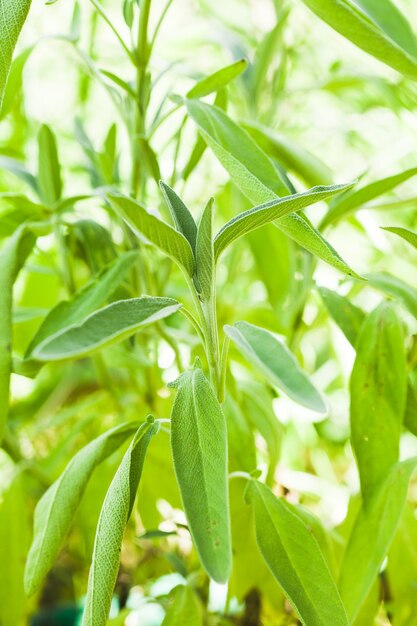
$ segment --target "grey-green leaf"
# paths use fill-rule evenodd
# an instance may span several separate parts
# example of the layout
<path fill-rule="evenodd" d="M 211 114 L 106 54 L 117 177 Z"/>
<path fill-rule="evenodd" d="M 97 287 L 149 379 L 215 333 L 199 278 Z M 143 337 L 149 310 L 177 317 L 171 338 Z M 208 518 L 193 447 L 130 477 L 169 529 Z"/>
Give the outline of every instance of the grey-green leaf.
<path fill-rule="evenodd" d="M 31 354 L 31 358 L 41 361 L 53 361 L 84 357 L 115 343 L 123 340 L 134 334 L 142 327 L 166 317 L 178 311 L 181 306 L 177 301 L 167 298 L 144 296 L 143 297 L 117 301 L 91 314 L 80 323 L 47 338 L 36 346 Z"/>
<path fill-rule="evenodd" d="M 36 506 L 34 521 L 34 537 L 26 563 L 25 578 L 25 589 L 27 594 L 31 595 L 39 589 L 43 580 L 54 562 L 65 538 L 72 525 L 78 506 L 91 476 L 95 468 L 123 444 L 127 438 L 133 435 L 137 429 L 137 423 L 126 423 L 113 428 L 96 439 L 83 448 L 73 457 L 60 477 L 44 494 Z"/>
<path fill-rule="evenodd" d="M 417 250 L 417 233 L 413 232 L 408 229 L 400 227 L 385 227 L 384 230 L 388 231 L 397 235 L 406 241 L 410 244 Z"/>
<path fill-rule="evenodd" d="M 266 224 L 279 219 L 287 215 L 301 210 L 317 202 L 328 199 L 341 192 L 352 187 L 352 184 L 343 184 L 326 187 L 322 186 L 312 188 L 305 192 L 291 195 L 281 198 L 277 198 L 259 206 L 257 206 L 236 216 L 226 223 L 216 235 L 214 244 L 215 248 L 215 255 L 217 259 L 224 249 L 235 240 L 252 231 Z"/>
<path fill-rule="evenodd" d="M 112 596 L 119 568 L 121 546 L 124 532 L 134 504 L 148 445 L 153 435 L 157 433 L 160 424 L 148 418 L 148 422 L 142 425 L 137 432 L 124 457 L 115 475 L 106 495 L 101 511 L 97 527 L 92 562 L 89 575 L 88 587 L 82 624 L 86 626 L 106 626 L 110 609 Z"/>
<path fill-rule="evenodd" d="M 56 141 L 54 134 L 47 125 L 42 125 L 38 137 L 38 182 L 39 192 L 42 199 L 47 205 L 53 205 L 60 200 L 62 193 L 62 186 L 60 166 Z"/>
<path fill-rule="evenodd" d="M 331 290 L 321 286 L 318 290 L 323 301 L 332 318 L 340 328 L 353 347 L 355 346 L 356 340 L 365 317 L 364 311 L 350 302 L 347 298 Z"/>
<path fill-rule="evenodd" d="M 401 279 L 384 272 L 367 274 L 366 277 L 370 285 L 398 301 L 417 319 L 417 294 L 416 289 Z"/>
<path fill-rule="evenodd" d="M 215 291 L 215 263 L 213 239 L 212 229 L 213 215 L 213 199 L 210 199 L 205 208 L 201 217 L 198 228 L 196 251 L 196 279 L 198 292 L 205 301 L 209 301 L 213 299 Z"/>
<path fill-rule="evenodd" d="M 360 510 L 351 533 L 343 560 L 339 584 L 339 589 L 349 617 L 349 623 L 352 624 L 376 577 L 385 558 L 401 517 L 407 495 L 409 479 L 417 464 L 417 459 L 415 458 L 394 465 L 374 491 L 366 506 L 362 506 Z"/>
<path fill-rule="evenodd" d="M 80 290 L 68 301 L 61 302 L 51 310 L 34 336 L 26 352 L 26 358 L 29 358 L 35 347 L 48 338 L 73 326 L 80 323 L 106 301 L 114 292 L 123 280 L 137 258 L 137 252 L 133 251 L 121 255 L 104 269 L 100 275 Z"/>
<path fill-rule="evenodd" d="M 350 383 L 351 401 L 350 415 L 352 443 L 359 469 L 363 499 L 367 501 L 378 483 L 387 475 L 390 469 L 399 459 L 399 446 L 406 400 L 407 378 L 406 358 L 403 327 L 392 305 L 384 302 L 375 309 L 365 320 L 357 340 L 356 348 L 357 352 Z"/>
<path fill-rule="evenodd" d="M 305 4 L 325 22 L 360 48 L 406 76 L 417 80 L 417 42 L 416 37 L 406 19 L 391 0 L 303 0 Z"/>
<path fill-rule="evenodd" d="M 255 480 L 251 480 L 247 487 L 246 498 L 253 506 L 257 541 L 263 557 L 305 626 L 348 626 L 349 622 L 335 582 L 315 537 L 299 515 L 295 514 L 283 498 L 277 498 L 268 487 Z"/>
<path fill-rule="evenodd" d="M 160 183 L 160 187 L 176 225 L 178 231 L 181 232 L 188 241 L 194 253 L 195 252 L 197 233 L 197 226 L 191 213 L 179 196 L 175 192 L 174 190 L 161 180 Z"/>
<path fill-rule="evenodd" d="M 11 66 L 13 54 L 18 38 L 27 16 L 31 4 L 31 0 L 2 0 L 2 4 L 0 14 L 0 31 L 2 35 L 0 46 L 0 107 L 1 107 L 7 80 Z"/>
<path fill-rule="evenodd" d="M 257 326 L 241 321 L 232 326 L 225 326 L 224 330 L 244 357 L 267 378 L 269 382 L 281 389 L 293 400 L 299 404 L 313 411 L 325 413 L 327 409 L 324 399 L 305 373 L 300 367 L 294 356 L 283 342 L 270 332 Z"/>
<path fill-rule="evenodd" d="M 231 569 L 231 544 L 228 493 L 227 435 L 225 418 L 220 405 L 208 381 L 201 370 L 197 368 L 182 375 L 176 384 L 178 388 L 171 415 L 171 441 L 175 470 L 188 523 L 194 543 L 203 565 L 209 575 L 219 583 L 224 583 L 228 580 Z"/>
<path fill-rule="evenodd" d="M 186 96 L 190 99 L 203 97 L 226 86 L 229 83 L 241 74 L 247 67 L 248 63 L 246 59 L 241 59 L 221 69 L 197 82 L 193 88 L 187 92 Z"/>
<path fill-rule="evenodd" d="M 167 612 L 161 626 L 203 626 L 202 613 L 196 595 L 193 590 L 189 585 L 181 585 L 175 589 L 175 593 L 174 600 Z"/>
<path fill-rule="evenodd" d="M 114 194 L 109 194 L 108 198 L 113 208 L 128 224 L 134 231 L 156 246 L 173 259 L 192 277 L 195 269 L 193 251 L 189 242 L 183 234 L 177 231 L 168 224 L 150 213 L 138 203 L 132 199 L 125 196 Z"/>

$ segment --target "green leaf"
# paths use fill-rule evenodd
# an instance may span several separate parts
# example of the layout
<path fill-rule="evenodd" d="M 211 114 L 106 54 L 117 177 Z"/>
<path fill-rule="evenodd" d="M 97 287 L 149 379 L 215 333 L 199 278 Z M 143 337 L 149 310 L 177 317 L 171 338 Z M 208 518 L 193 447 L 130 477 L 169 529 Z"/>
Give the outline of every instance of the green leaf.
<path fill-rule="evenodd" d="M 195 253 L 197 234 L 197 227 L 193 217 L 189 210 L 178 195 L 167 184 L 160 180 L 160 187 L 168 207 L 169 208 L 176 225 L 178 231 L 183 234 L 188 241 L 194 253 Z"/>
<path fill-rule="evenodd" d="M 88 587 L 82 624 L 86 626 L 105 626 L 108 618 L 113 593 L 119 568 L 121 547 L 124 531 L 131 514 L 140 480 L 147 449 L 149 443 L 154 434 L 158 433 L 159 423 L 148 417 L 148 422 L 142 425 L 137 432 L 116 473 L 106 495 L 101 511 L 96 533 L 92 562 L 89 575 Z"/>
<path fill-rule="evenodd" d="M 14 51 L 19 35 L 27 16 L 31 4 L 31 0 L 2 0 L 2 5 L 0 15 L 0 31 L 2 34 L 2 39 L 0 45 L 0 107 L 1 107 Z"/>
<path fill-rule="evenodd" d="M 182 375 L 175 384 L 178 389 L 171 414 L 171 441 L 175 470 L 189 527 L 194 543 L 203 565 L 209 575 L 217 582 L 224 583 L 228 580 L 231 568 L 231 546 L 228 495 L 227 464 L 227 436 L 225 419 L 219 403 L 208 381 L 201 369 L 197 368 Z"/>
<path fill-rule="evenodd" d="M 356 340 L 365 317 L 364 311 L 350 302 L 346 297 L 342 296 L 336 292 L 324 287 L 319 287 L 318 290 L 323 301 L 328 311 L 333 319 L 340 328 L 353 347 L 355 346 Z"/>
<path fill-rule="evenodd" d="M 225 325 L 224 329 L 227 335 L 231 338 L 238 349 L 249 362 L 265 376 L 270 383 L 281 389 L 295 402 L 316 412 L 325 413 L 327 409 L 324 399 L 314 386 L 306 374 L 301 369 L 297 361 L 286 345 L 270 332 L 257 326 L 242 321 L 236 323 L 233 327 Z"/>
<path fill-rule="evenodd" d="M 191 276 L 194 274 L 194 262 L 193 251 L 187 239 L 181 233 L 177 231 L 168 224 L 148 212 L 139 204 L 130 198 L 121 195 L 109 194 L 108 198 L 115 212 L 121 216 L 135 232 L 144 237 L 148 241 L 156 246 L 173 259 Z"/>
<path fill-rule="evenodd" d="M 360 510 L 351 533 L 342 566 L 339 585 L 340 592 L 352 624 L 375 579 L 386 555 L 399 523 L 406 499 L 409 479 L 417 464 L 417 458 L 394 465 L 372 494 L 369 500 Z"/>
<path fill-rule="evenodd" d="M 352 186 L 353 184 L 326 186 L 315 187 L 305 192 L 281 198 L 277 198 L 259 206 L 257 206 L 236 216 L 226 223 L 216 235 L 214 243 L 216 260 L 220 255 L 224 249 L 234 241 L 247 233 L 273 221 L 278 220 L 287 215 L 301 210 L 315 203 L 329 198 Z"/>
<path fill-rule="evenodd" d="M 203 97 L 226 86 L 229 83 L 241 74 L 247 68 L 248 64 L 247 59 L 241 59 L 221 69 L 199 81 L 196 84 L 192 89 L 187 92 L 186 97 L 190 99 Z"/>
<path fill-rule="evenodd" d="M 406 356 L 402 323 L 392 306 L 385 302 L 380 305 L 366 318 L 359 335 L 356 346 L 357 353 L 352 372 L 350 385 L 351 401 L 350 417 L 352 434 L 351 439 L 358 465 L 361 482 L 361 488 L 364 500 L 368 500 L 376 486 L 387 474 L 390 469 L 399 459 L 399 446 L 405 407 L 407 382 Z"/>
<path fill-rule="evenodd" d="M 0 377 L 0 442 L 2 441 L 8 414 L 10 377 L 12 369 L 12 329 L 13 317 L 12 313 L 13 301 L 13 286 L 19 272 L 32 249 L 36 239 L 35 235 L 25 226 L 20 226 L 10 238 L 6 240 L 0 250 Z"/>
<path fill-rule="evenodd" d="M 27 61 L 35 47 L 35 44 L 27 48 L 17 56 L 14 59 L 11 65 L 4 94 L 3 102 L 0 108 L 0 119 L 3 119 L 9 112 L 12 108 L 17 95 L 21 91 L 23 80 L 23 71 Z"/>
<path fill-rule="evenodd" d="M 77 292 L 71 300 L 61 302 L 50 311 L 33 338 L 26 352 L 26 358 L 30 358 L 32 353 L 38 345 L 53 335 L 60 333 L 81 322 L 112 296 L 114 292 L 124 279 L 137 258 L 137 252 L 133 251 L 123 254 L 105 268 L 99 276 Z"/>
<path fill-rule="evenodd" d="M 417 234 L 407 229 L 399 227 L 386 227 L 382 229 L 391 232 L 397 235 L 409 243 L 415 248 L 417 249 Z"/>
<path fill-rule="evenodd" d="M 235 123 L 218 107 L 208 105 L 198 100 L 186 100 L 185 102 L 189 115 L 197 125 L 202 136 L 238 188 L 254 203 L 260 204 L 276 200 L 281 195 L 286 196 L 290 190 L 286 182 L 268 157 L 245 131 Z M 291 214 L 283 217 L 275 223 L 284 233 L 306 249 L 340 271 L 352 276 L 358 277 L 341 258 L 330 244 L 326 241 L 305 216 L 298 214 Z"/>
<path fill-rule="evenodd" d="M 324 218 L 321 225 L 323 228 L 337 221 L 343 217 L 357 209 L 364 208 L 364 205 L 388 192 L 417 174 L 417 168 L 415 167 L 405 171 L 371 183 L 361 188 L 345 193 L 331 202 L 329 211 Z"/>
<path fill-rule="evenodd" d="M 196 250 L 196 275 L 197 289 L 202 299 L 210 302 L 215 296 L 215 263 L 213 239 L 212 229 L 213 221 L 213 204 L 214 200 L 210 199 L 205 208 L 201 217 L 198 227 Z"/>
<path fill-rule="evenodd" d="M 38 137 L 38 178 L 39 192 L 42 199 L 48 205 L 53 205 L 61 198 L 62 192 L 62 186 L 60 166 L 55 136 L 47 125 L 42 125 Z"/>
<path fill-rule="evenodd" d="M 417 40 L 408 22 L 391 0 L 338 0 L 303 0 L 306 5 L 317 15 L 334 29 L 366 52 L 408 77 L 417 79 Z"/>
<path fill-rule="evenodd" d="M 257 122 L 249 121 L 245 121 L 243 127 L 269 157 L 277 159 L 283 166 L 287 170 L 294 172 L 309 186 L 324 185 L 331 185 L 333 181 L 333 176 L 326 164 L 313 154 L 306 150 L 300 145 L 288 137 L 280 133 Z"/>
<path fill-rule="evenodd" d="M 250 480 L 245 496 L 253 507 L 257 541 L 262 554 L 270 569 L 294 607 L 302 622 L 307 626 L 348 626 L 348 620 L 337 587 L 315 537 L 299 515 L 295 514 L 283 498 L 277 498 L 268 487 L 255 480 Z"/>
<path fill-rule="evenodd" d="M 138 298 L 127 299 L 115 302 L 93 313 L 87 317 L 79 324 L 68 328 L 49 337 L 37 344 L 31 354 L 31 358 L 41 361 L 53 361 L 84 357 L 129 337 L 134 334 L 142 327 L 166 317 L 178 311 L 181 306 L 177 301 L 167 298 L 145 296 Z"/>
<path fill-rule="evenodd" d="M 400 279 L 387 273 L 382 272 L 380 273 L 374 273 L 366 275 L 366 279 L 368 280 L 370 285 L 398 301 L 417 319 L 417 293 L 414 287 Z"/>
<path fill-rule="evenodd" d="M 201 613 L 201 609 L 196 596 L 192 588 L 188 585 L 181 585 L 175 589 L 174 594 L 175 592 L 174 600 L 167 612 L 161 626 L 203 626 L 203 622 Z"/>
<path fill-rule="evenodd" d="M 125 423 L 110 430 L 99 437 L 80 450 L 71 460 L 62 474 L 43 495 L 36 507 L 34 521 L 34 536 L 31 548 L 26 562 L 25 579 L 25 589 L 27 594 L 31 595 L 37 591 L 56 558 L 63 542 L 72 525 L 77 509 L 94 469 L 123 444 L 127 438 L 133 435 L 137 429 L 137 423 Z"/>

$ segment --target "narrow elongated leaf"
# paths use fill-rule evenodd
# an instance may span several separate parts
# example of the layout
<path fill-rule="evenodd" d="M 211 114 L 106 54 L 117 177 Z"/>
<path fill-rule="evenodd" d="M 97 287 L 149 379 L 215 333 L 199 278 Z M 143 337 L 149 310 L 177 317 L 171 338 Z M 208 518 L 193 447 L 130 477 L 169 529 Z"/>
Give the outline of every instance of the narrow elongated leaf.
<path fill-rule="evenodd" d="M 80 323 L 106 301 L 114 292 L 123 280 L 137 257 L 137 253 L 133 251 L 122 255 L 110 264 L 99 276 L 76 293 L 71 300 L 60 303 L 50 311 L 32 340 L 26 352 L 26 358 L 29 358 L 36 346 L 50 337 Z"/>
<path fill-rule="evenodd" d="M 210 199 L 203 212 L 198 228 L 196 251 L 196 278 L 198 290 L 204 300 L 209 301 L 214 297 L 215 289 L 215 262 L 212 230 L 213 214 L 212 208 L 214 200 Z"/>
<path fill-rule="evenodd" d="M 83 448 L 73 457 L 60 477 L 44 494 L 38 503 L 35 511 L 34 524 L 34 536 L 31 548 L 26 562 L 25 581 L 26 594 L 31 595 L 39 589 L 43 580 L 54 562 L 65 538 L 72 525 L 77 509 L 94 469 L 123 444 L 127 438 L 133 435 L 137 429 L 137 423 L 127 423 L 113 428 L 96 439 Z"/>
<path fill-rule="evenodd" d="M 398 227 L 386 227 L 382 229 L 391 232 L 397 235 L 409 243 L 415 248 L 417 249 L 417 233 L 404 228 Z"/>
<path fill-rule="evenodd" d="M 357 354 L 352 372 L 350 388 L 351 394 L 351 408 L 350 413 L 352 436 L 352 443 L 359 469 L 363 499 L 367 501 L 378 483 L 386 476 L 389 470 L 399 459 L 399 445 L 405 407 L 407 383 L 406 357 L 402 324 L 393 307 L 387 303 L 382 303 L 366 319 L 359 334 L 356 346 Z"/>
<path fill-rule="evenodd" d="M 112 596 L 119 568 L 121 546 L 124 532 L 134 504 L 148 445 L 153 435 L 157 433 L 160 424 L 148 418 L 148 422 L 140 427 L 122 461 L 107 492 L 101 511 L 96 533 L 92 562 L 89 575 L 88 587 L 82 624 L 86 626 L 106 626 L 110 609 Z"/>
<path fill-rule="evenodd" d="M 335 222 L 357 209 L 362 208 L 371 201 L 383 195 L 417 174 L 417 168 L 415 167 L 402 172 L 371 183 L 361 188 L 346 193 L 332 201 L 328 212 L 324 218 L 321 225 L 323 228 Z"/>
<path fill-rule="evenodd" d="M 13 297 L 13 285 L 20 270 L 32 248 L 36 239 L 32 232 L 23 226 L 18 229 L 3 245 L 0 250 L 0 376 L 0 442 L 2 441 L 8 413 L 10 376 L 12 369 L 12 327 L 13 317 L 12 313 Z"/>
<path fill-rule="evenodd" d="M 172 258 L 192 276 L 194 272 L 194 261 L 193 252 L 190 244 L 184 235 L 174 229 L 168 224 L 149 213 L 139 204 L 130 198 L 123 196 L 109 193 L 108 198 L 113 208 L 128 224 L 131 228 Z"/>
<path fill-rule="evenodd" d="M 174 600 L 172 604 L 169 608 L 163 621 L 161 626 L 203 626 L 201 611 L 197 598 L 192 588 L 188 585 L 176 587 Z"/>
<path fill-rule="evenodd" d="M 401 73 L 413 79 L 417 79 L 417 40 L 407 21 L 391 0 L 302 0 L 312 11 L 333 28 L 360 48 Z"/>
<path fill-rule="evenodd" d="M 346 297 L 342 296 L 336 292 L 321 286 L 318 290 L 327 309 L 334 320 L 354 348 L 356 340 L 365 317 L 364 311 L 350 302 Z"/>
<path fill-rule="evenodd" d="M 351 624 L 352 624 L 378 573 L 386 555 L 399 523 L 406 500 L 409 479 L 417 464 L 417 458 L 394 465 L 374 491 L 368 502 L 361 508 L 351 533 L 342 566 L 339 587 L 348 615 Z"/>
<path fill-rule="evenodd" d="M 209 575 L 218 582 L 223 583 L 227 581 L 231 571 L 231 548 L 227 472 L 227 436 L 225 419 L 219 403 L 208 381 L 201 369 L 197 368 L 182 375 L 175 384 L 178 389 L 172 410 L 171 423 L 171 441 L 175 470 L 189 527 L 194 543 L 203 565 Z"/>
<path fill-rule="evenodd" d="M 326 164 L 313 154 L 304 149 L 303 147 L 288 137 L 274 130 L 256 122 L 250 121 L 251 122 L 244 121 L 244 128 L 268 156 L 276 159 L 288 170 L 295 173 L 306 182 L 308 186 L 325 185 L 331 185 L 333 181 L 333 176 Z"/>
<path fill-rule="evenodd" d="M 317 412 L 324 413 L 327 409 L 324 399 L 314 386 L 306 374 L 301 369 L 297 361 L 285 344 L 269 331 L 245 322 L 237 322 L 233 327 L 229 326 L 224 327 L 225 332 L 233 341 L 235 345 L 245 358 L 274 385 L 281 389 L 293 400 L 299 404 Z"/>
<path fill-rule="evenodd" d="M 41 361 L 52 361 L 84 357 L 133 335 L 142 327 L 166 317 L 179 310 L 181 306 L 178 302 L 172 299 L 147 296 L 143 297 L 117 301 L 95 312 L 87 317 L 80 323 L 47 338 L 36 346 L 31 354 L 31 358 Z"/>
<path fill-rule="evenodd" d="M 196 84 L 192 89 L 187 92 L 186 96 L 190 99 L 203 97 L 226 86 L 229 83 L 241 74 L 247 67 L 248 63 L 246 59 L 241 59 L 221 69 L 199 81 Z"/>
<path fill-rule="evenodd" d="M 329 198 L 352 186 L 350 183 L 345 185 L 335 185 L 327 187 L 315 187 L 303 193 L 296 194 L 273 200 L 244 212 L 236 216 L 222 227 L 215 237 L 215 255 L 216 259 L 228 245 L 245 234 L 273 221 L 278 220 L 286 215 L 299 211 L 315 203 Z"/>
<path fill-rule="evenodd" d="M 253 203 L 260 204 L 275 200 L 280 196 L 286 196 L 292 190 L 268 157 L 248 134 L 234 122 L 218 107 L 208 105 L 198 100 L 186 100 L 187 110 L 190 116 L 197 125 L 201 135 L 230 176 L 233 182 Z M 307 250 L 337 269 L 349 275 L 357 276 L 342 259 L 333 248 L 304 216 L 300 214 L 289 214 L 273 223 L 287 235 Z"/>
<path fill-rule="evenodd" d="M 31 0 L 2 0 L 2 4 L 0 14 L 0 31 L 2 35 L 0 46 L 0 107 L 1 107 L 6 84 L 10 69 L 13 54 L 19 35 L 27 16 L 31 4 Z"/>
<path fill-rule="evenodd" d="M 417 319 L 417 294 L 415 288 L 398 278 L 387 273 L 370 273 L 366 277 L 369 282 L 369 284 L 384 293 L 402 303 L 405 308 Z"/>
<path fill-rule="evenodd" d="M 43 125 L 39 131 L 38 140 L 38 180 L 39 190 L 42 200 L 48 205 L 53 205 L 61 198 L 62 192 L 62 185 L 59 158 L 55 136 L 51 130 L 47 125 Z"/>
<path fill-rule="evenodd" d="M 194 253 L 195 252 L 197 233 L 197 227 L 193 217 L 189 210 L 178 195 L 164 182 L 160 181 L 160 187 L 175 222 L 178 231 L 181 232 L 188 241 Z"/>
<path fill-rule="evenodd" d="M 253 507 L 257 541 L 263 557 L 305 626 L 348 626 L 348 620 L 337 587 L 315 537 L 299 515 L 294 513 L 284 499 L 276 497 L 268 487 L 252 479 L 247 488 L 246 497 Z"/>

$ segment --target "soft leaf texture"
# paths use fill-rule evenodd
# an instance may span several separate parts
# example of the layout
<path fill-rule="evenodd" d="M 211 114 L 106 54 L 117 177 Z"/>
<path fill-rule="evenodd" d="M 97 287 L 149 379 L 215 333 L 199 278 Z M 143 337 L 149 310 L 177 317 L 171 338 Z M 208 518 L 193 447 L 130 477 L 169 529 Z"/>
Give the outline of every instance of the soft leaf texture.
<path fill-rule="evenodd" d="M 197 233 L 197 226 L 191 213 L 179 196 L 164 182 L 160 181 L 160 187 L 174 220 L 178 231 L 181 232 L 188 241 L 194 253 L 195 252 Z"/>
<path fill-rule="evenodd" d="M 201 217 L 198 229 L 196 251 L 196 279 L 198 292 L 205 301 L 214 298 L 215 288 L 215 262 L 212 230 L 213 214 L 213 199 L 210 199 L 205 208 Z"/>
<path fill-rule="evenodd" d="M 31 358 L 41 361 L 52 361 L 83 357 L 129 337 L 134 334 L 142 327 L 164 318 L 179 310 L 181 305 L 173 299 L 147 296 L 143 297 L 117 301 L 91 314 L 80 323 L 46 338 L 36 346 L 31 354 Z"/>
<path fill-rule="evenodd" d="M 133 251 L 122 255 L 114 261 L 96 278 L 76 293 L 71 300 L 61 302 L 51 310 L 34 336 L 26 352 L 27 359 L 35 347 L 48 338 L 82 322 L 86 317 L 92 313 L 108 299 L 126 277 L 127 273 L 137 258 L 137 253 Z"/>
<path fill-rule="evenodd" d="M 119 568 L 121 547 L 124 531 L 132 511 L 141 475 L 148 445 L 153 435 L 157 433 L 160 424 L 148 418 L 148 422 L 142 425 L 137 432 L 116 473 L 105 497 L 98 522 L 83 618 L 82 626 L 106 626 L 110 609 L 112 596 Z"/>
<path fill-rule="evenodd" d="M 317 202 L 328 199 L 346 189 L 348 189 L 353 185 L 347 184 L 345 185 L 335 185 L 327 187 L 315 187 L 303 193 L 296 194 L 273 200 L 244 212 L 236 216 L 222 227 L 215 237 L 215 255 L 217 259 L 224 249 L 234 241 L 245 234 L 273 221 L 278 220 L 286 215 L 299 211 Z"/>
<path fill-rule="evenodd" d="M 148 241 L 156 246 L 182 266 L 191 277 L 194 272 L 194 260 L 192 247 L 184 235 L 177 231 L 168 224 L 150 213 L 138 203 L 132 199 L 121 195 L 109 194 L 108 198 L 115 212 L 123 218 L 133 230 L 141 235 Z"/>
<path fill-rule="evenodd" d="M 417 233 L 416 233 L 405 228 L 397 227 L 385 227 L 384 230 L 396 234 L 417 249 Z"/>
<path fill-rule="evenodd" d="M 234 122 L 218 107 L 209 105 L 198 100 L 187 100 L 186 104 L 189 115 L 197 125 L 200 133 L 217 158 L 229 174 L 232 180 L 236 185 L 253 203 L 260 204 L 276 200 L 280 196 L 287 196 L 291 189 L 272 162 L 251 137 L 239 126 Z M 274 222 L 284 233 L 310 252 L 339 270 L 349 275 L 356 276 L 334 249 L 313 226 L 306 217 L 300 214 L 289 214 Z"/>
<path fill-rule="evenodd" d="M 365 317 L 365 313 L 358 307 L 353 304 L 345 297 L 332 290 L 320 286 L 319 292 L 322 299 L 332 318 L 340 328 L 352 346 L 355 346 L 356 340 Z"/>
<path fill-rule="evenodd" d="M 43 125 L 39 131 L 38 140 L 38 185 L 40 194 L 43 201 L 48 205 L 53 205 L 61 198 L 62 190 L 62 186 L 60 166 L 55 136 L 48 126 Z"/>
<path fill-rule="evenodd" d="M 392 306 L 387 303 L 381 303 L 366 319 L 361 329 L 356 346 L 357 352 L 351 378 L 351 406 L 350 413 L 352 436 L 352 443 L 358 465 L 361 482 L 361 490 L 365 501 L 370 497 L 377 484 L 385 477 L 390 469 L 399 459 L 399 446 L 405 407 L 407 382 L 406 358 L 402 323 Z"/>
<path fill-rule="evenodd" d="M 388 0 L 303 0 L 305 4 L 325 22 L 360 48 L 401 73 L 413 79 L 417 79 L 417 40 L 409 24 L 393 2 Z"/>
<path fill-rule="evenodd" d="M 77 509 L 94 469 L 124 443 L 128 437 L 132 436 L 137 431 L 137 423 L 127 423 L 116 427 L 100 436 L 83 448 L 73 457 L 60 477 L 44 494 L 38 503 L 35 511 L 34 524 L 34 536 L 31 548 L 27 559 L 25 575 L 25 587 L 27 595 L 31 595 L 39 589 L 44 578 L 53 564 L 64 540 L 71 527 Z"/>
<path fill-rule="evenodd" d="M 363 208 L 368 203 L 390 191 L 417 174 L 417 168 L 415 167 L 400 173 L 371 183 L 363 187 L 349 191 L 332 201 L 328 212 L 322 222 L 322 228 L 337 221 L 357 209 Z"/>
<path fill-rule="evenodd" d="M 19 272 L 34 244 L 35 238 L 31 231 L 22 226 L 6 241 L 0 249 L 0 375 L 0 443 L 3 437 L 8 412 L 10 376 L 12 368 L 12 324 L 13 286 Z"/>
<path fill-rule="evenodd" d="M 175 471 L 180 489 L 185 512 L 193 540 L 203 565 L 209 575 L 218 582 L 223 583 L 227 581 L 231 571 L 231 547 L 229 513 L 227 471 L 227 436 L 225 419 L 220 405 L 208 381 L 201 370 L 197 368 L 182 375 L 175 384 L 178 389 L 171 414 L 171 440 Z"/>
<path fill-rule="evenodd" d="M 221 69 L 197 82 L 193 88 L 187 92 L 187 98 L 193 99 L 203 97 L 224 87 L 243 72 L 247 67 L 248 63 L 246 59 L 241 59 Z"/>
<path fill-rule="evenodd" d="M 382 272 L 369 274 L 366 277 L 370 285 L 393 298 L 398 302 L 401 302 L 406 309 L 417 319 L 417 294 L 416 289 L 401 279 L 387 273 Z"/>
<path fill-rule="evenodd" d="M 265 376 L 269 382 L 281 389 L 293 400 L 299 404 L 317 412 L 323 413 L 327 410 L 325 402 L 306 374 L 302 371 L 297 361 L 285 344 L 269 331 L 245 322 L 238 322 L 233 326 L 225 326 L 225 331 L 245 358 Z"/>
<path fill-rule="evenodd" d="M 162 623 L 162 626 L 203 626 L 201 611 L 197 598 L 192 588 L 188 585 L 176 587 L 175 592 L 174 600 L 168 610 Z"/>
<path fill-rule="evenodd" d="M 342 565 L 339 587 L 351 624 L 356 616 L 370 589 L 386 555 L 399 523 L 406 499 L 409 479 L 417 464 L 417 459 L 415 458 L 393 466 L 374 491 L 370 499 L 360 510 L 351 533 Z"/>
<path fill-rule="evenodd" d="M 7 80 L 10 69 L 13 54 L 19 35 L 27 16 L 31 4 L 31 0 L 2 0 L 0 15 L 0 31 L 2 35 L 0 46 L 0 107 L 1 107 Z"/>
<path fill-rule="evenodd" d="M 303 624 L 307 626 L 348 626 L 348 620 L 337 587 L 315 537 L 299 515 L 295 514 L 284 499 L 276 497 L 267 486 L 255 480 L 250 480 L 245 497 L 253 505 L 257 541 L 262 554 L 272 572 L 297 612 Z"/>

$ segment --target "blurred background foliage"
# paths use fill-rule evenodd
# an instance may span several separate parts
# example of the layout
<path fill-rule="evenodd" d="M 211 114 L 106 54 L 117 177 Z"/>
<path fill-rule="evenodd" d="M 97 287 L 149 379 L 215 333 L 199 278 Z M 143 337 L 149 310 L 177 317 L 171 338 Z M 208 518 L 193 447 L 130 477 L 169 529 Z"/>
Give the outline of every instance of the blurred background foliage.
<path fill-rule="evenodd" d="M 102 202 L 102 189 L 113 185 L 129 193 L 132 162 L 129 92 L 135 80 L 134 70 L 111 25 L 130 46 L 130 18 L 135 2 L 106 0 L 102 3 L 110 25 L 92 2 L 61 1 L 48 6 L 34 0 L 15 58 L 0 122 L 0 238 L 7 239 L 24 219 L 50 219 L 53 230 L 40 236 L 17 280 L 14 295 L 14 368 L 9 425 L 0 459 L 0 613 L 2 626 L 29 624 L 74 624 L 84 595 L 99 509 L 122 452 L 115 453 L 95 472 L 65 546 L 41 593 L 28 601 L 23 594 L 23 568 L 30 540 L 34 505 L 46 487 L 55 480 L 76 451 L 111 426 L 128 419 L 143 419 L 149 411 L 168 418 L 173 397 L 165 385 L 200 352 L 189 324 L 178 316 L 90 359 L 47 365 L 33 378 L 20 365 L 29 342 L 48 310 L 83 286 L 130 245 L 129 238 Z M 217 96 L 216 102 L 247 130 L 273 160 L 287 171 L 295 190 L 359 178 L 359 186 L 417 167 L 417 85 L 360 51 L 319 20 L 299 0 L 173 0 L 159 31 L 150 62 L 152 87 L 144 132 L 137 157 L 143 170 L 137 196 L 150 209 L 167 216 L 157 184 L 159 177 L 171 183 L 197 217 L 209 197 L 214 195 L 216 226 L 250 206 L 208 149 L 204 150 L 195 128 L 169 95 L 186 93 L 198 79 L 244 56 L 250 62 L 246 71 Z M 260 381 L 234 351 L 225 412 L 229 424 L 230 471 L 262 468 L 276 492 L 306 506 L 321 519 L 329 562 L 336 573 L 357 505 L 358 477 L 349 440 L 349 378 L 355 351 L 332 318 L 332 303 L 324 288 L 334 290 L 368 313 L 383 298 L 377 281 L 353 281 L 320 262 L 313 268 L 310 256 L 271 225 L 238 242 L 223 258 L 219 268 L 218 302 L 220 326 L 243 318 L 285 336 L 303 366 L 327 398 L 331 409 L 324 418 L 297 406 Z M 243 481 L 230 482 L 235 566 L 228 590 L 206 582 L 188 534 L 173 473 L 168 434 L 162 432 L 148 453 L 136 511 L 126 534 L 111 624 L 158 626 L 171 602 L 171 590 L 187 579 L 191 580 L 208 624 L 243 624 L 288 625 L 298 623 L 256 548 L 249 508 L 242 501 Z M 392 224 L 416 230 L 417 186 L 413 171 L 398 186 L 358 203 L 339 220 L 326 225 L 324 204 L 306 211 L 352 268 L 362 275 L 388 273 L 393 278 L 385 291 L 397 298 L 409 336 L 409 346 L 415 345 L 417 300 L 416 252 L 400 239 L 380 228 Z M 416 485 L 412 483 L 409 503 L 379 580 L 366 602 L 355 626 L 417 624 Z M 154 249 L 142 246 L 144 264 L 118 287 L 113 300 L 146 292 L 189 301 L 180 272 Z M 56 141 L 62 187 L 51 188 L 43 171 Z M 417 454 L 417 441 L 411 433 L 403 432 L 402 457 Z M 398 2 L 411 23 L 417 24 L 417 5 L 410 0 Z M 161 0 L 152 1 L 150 34 L 165 6 Z"/>

